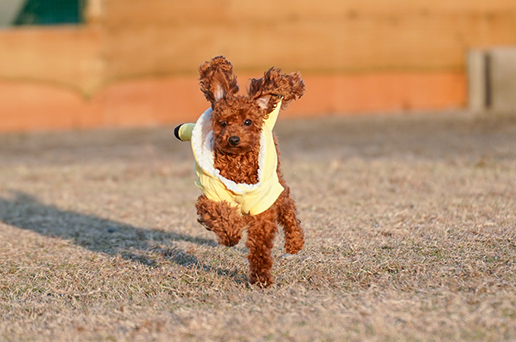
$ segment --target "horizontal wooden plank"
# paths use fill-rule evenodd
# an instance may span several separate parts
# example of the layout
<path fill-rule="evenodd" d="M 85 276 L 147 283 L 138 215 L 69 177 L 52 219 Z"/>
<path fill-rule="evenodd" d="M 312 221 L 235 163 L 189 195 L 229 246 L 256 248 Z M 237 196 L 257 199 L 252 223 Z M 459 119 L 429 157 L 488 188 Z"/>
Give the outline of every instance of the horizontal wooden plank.
<path fill-rule="evenodd" d="M 57 28 L 28 28 L 12 30 L 0 30 L 0 78 L 20 81 L 27 80 L 60 84 L 75 88 L 79 91 L 88 93 L 100 85 L 104 70 L 103 60 L 100 51 L 101 46 L 99 32 L 90 28 L 69 26 Z"/>
<path fill-rule="evenodd" d="M 299 70 L 312 74 L 351 74 L 402 71 L 423 72 L 464 71 L 467 49 L 497 45 L 516 45 L 514 26 L 516 22 L 516 3 L 512 0 L 473 1 L 467 0 L 444 1 L 400 0 L 381 1 L 375 0 L 323 0 L 316 2 L 309 0 L 283 1 L 192 0 L 187 2 L 164 0 L 91 0 L 90 24 L 86 26 L 53 28 L 20 28 L 0 31 L 0 78 L 46 82 L 65 85 L 90 95 L 101 85 L 131 78 L 184 74 L 195 75 L 198 65 L 216 55 L 225 54 L 234 64 L 237 70 L 259 74 L 273 65 L 289 71 Z"/>
<path fill-rule="evenodd" d="M 136 79 L 112 84 L 103 88 L 88 100 L 67 88 L 51 86 L 47 84 L 13 83 L 0 81 L 0 132 L 117 126 L 161 125 L 195 121 L 202 112 L 210 106 L 200 91 L 196 77 L 162 77 L 158 78 Z M 348 113 L 395 112 L 414 110 L 437 110 L 458 108 L 465 105 L 465 82 L 463 73 L 446 72 L 442 73 L 417 73 L 398 72 L 354 75 L 303 75 L 307 90 L 300 100 L 290 104 L 288 109 L 280 114 L 280 118 Z M 246 80 L 256 75 L 239 73 L 240 85 L 245 88 Z"/>
<path fill-rule="evenodd" d="M 241 21 L 250 23 L 265 22 L 317 20 L 346 19 L 360 20 L 365 17 L 389 17 L 393 18 L 407 16 L 448 15 L 459 16 L 463 14 L 487 15 L 494 13 L 514 11 L 514 2 L 510 0 L 476 1 L 466 0 L 437 0 L 433 1 L 403 0 L 386 1 L 370 0 L 359 1 L 353 0 L 295 0 L 275 1 L 269 0 L 259 1 L 217 0 L 208 1 L 204 0 L 176 1 L 164 0 L 105 0 L 105 21 L 107 25 L 121 26 L 136 25 L 152 22 L 160 24 L 194 22 L 234 22 Z"/>
<path fill-rule="evenodd" d="M 392 70 L 460 70 L 464 68 L 465 54 L 468 48 L 504 44 L 516 44 L 516 36 L 513 31 L 516 13 L 498 13 L 491 18 L 463 15 L 459 18 L 452 16 L 435 17 L 431 16 L 417 17 L 408 16 L 382 19 L 366 18 L 359 20 L 329 20 L 325 21 L 309 20 L 303 22 L 291 21 L 255 26 L 243 22 L 238 25 L 224 22 L 185 26 L 148 24 L 109 31 L 106 36 L 105 54 L 109 64 L 110 77 L 121 77 L 149 73 L 165 73 L 194 72 L 199 64 L 205 60 L 219 54 L 227 55 L 239 69 L 256 71 L 274 65 L 290 69 L 300 69 L 311 72 L 362 72 Z"/>

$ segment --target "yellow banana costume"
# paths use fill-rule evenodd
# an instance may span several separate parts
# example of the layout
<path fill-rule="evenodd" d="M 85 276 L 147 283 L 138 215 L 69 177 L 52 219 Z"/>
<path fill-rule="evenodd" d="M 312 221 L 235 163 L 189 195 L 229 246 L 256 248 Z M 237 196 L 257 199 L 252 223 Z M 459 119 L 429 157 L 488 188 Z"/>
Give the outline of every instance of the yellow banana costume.
<path fill-rule="evenodd" d="M 203 192 L 208 199 L 215 201 L 225 201 L 234 207 L 238 207 L 243 215 L 257 215 L 271 207 L 284 189 L 278 180 L 277 167 L 278 160 L 272 132 L 281 107 L 281 100 L 263 123 L 260 142 L 258 180 L 257 184 L 236 183 L 220 175 L 220 171 L 214 168 L 213 135 L 211 128 L 211 120 L 212 108 L 206 110 L 195 123 L 184 124 L 176 128 L 175 134 L 181 141 L 191 141 L 192 149 L 195 160 L 195 172 L 198 178 L 195 183 Z"/>

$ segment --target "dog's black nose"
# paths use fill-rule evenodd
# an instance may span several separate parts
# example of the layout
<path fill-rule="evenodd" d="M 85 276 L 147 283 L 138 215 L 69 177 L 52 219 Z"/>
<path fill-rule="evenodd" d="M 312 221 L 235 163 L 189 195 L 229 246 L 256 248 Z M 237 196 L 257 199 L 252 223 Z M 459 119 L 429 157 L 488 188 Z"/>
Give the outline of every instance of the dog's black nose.
<path fill-rule="evenodd" d="M 240 140 L 241 139 L 237 136 L 233 136 L 229 138 L 229 141 L 230 145 L 235 146 L 237 146 L 239 144 Z"/>

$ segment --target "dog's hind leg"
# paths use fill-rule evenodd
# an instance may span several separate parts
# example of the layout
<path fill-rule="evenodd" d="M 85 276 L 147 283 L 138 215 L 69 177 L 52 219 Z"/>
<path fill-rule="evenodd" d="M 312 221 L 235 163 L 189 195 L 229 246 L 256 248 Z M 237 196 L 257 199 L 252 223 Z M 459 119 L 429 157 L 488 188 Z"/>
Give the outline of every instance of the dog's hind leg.
<path fill-rule="evenodd" d="M 295 254 L 303 248 L 304 244 L 304 235 L 300 224 L 300 220 L 296 218 L 296 211 L 297 211 L 295 203 L 290 196 L 290 189 L 284 185 L 285 189 L 278 199 L 275 204 L 278 209 L 278 215 L 277 220 L 284 227 L 285 241 L 285 247 L 286 253 Z"/>
<path fill-rule="evenodd" d="M 249 254 L 248 256 L 250 272 L 249 279 L 251 284 L 259 284 L 266 287 L 273 283 L 271 275 L 273 260 L 271 251 L 273 246 L 273 241 L 277 231 L 276 216 L 275 210 L 270 209 L 258 215 L 250 217 L 249 221 L 247 246 L 249 249 Z"/>
<path fill-rule="evenodd" d="M 245 221 L 239 210 L 237 208 L 230 206 L 226 201 L 220 202 L 212 201 L 202 194 L 197 200 L 196 204 L 197 212 L 199 216 L 198 221 L 201 224 L 207 229 L 214 232 L 218 237 L 218 243 L 230 247 L 235 246 L 240 240 L 242 236 L 242 232 L 245 225 Z"/>

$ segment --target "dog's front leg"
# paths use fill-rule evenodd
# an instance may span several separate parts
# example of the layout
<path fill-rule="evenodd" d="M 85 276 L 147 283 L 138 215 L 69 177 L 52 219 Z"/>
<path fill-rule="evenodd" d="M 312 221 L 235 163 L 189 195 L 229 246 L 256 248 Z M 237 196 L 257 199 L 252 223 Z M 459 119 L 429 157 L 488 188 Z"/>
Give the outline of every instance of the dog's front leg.
<path fill-rule="evenodd" d="M 218 237 L 218 243 L 230 247 L 235 246 L 240 241 L 245 222 L 243 217 L 237 208 L 231 206 L 226 202 L 217 202 L 209 199 L 205 196 L 201 194 L 196 203 L 197 213 L 199 216 L 197 221 L 207 229 L 214 232 Z"/>
<path fill-rule="evenodd" d="M 249 218 L 248 237 L 247 246 L 249 249 L 249 254 L 248 256 L 250 271 L 249 279 L 251 284 L 257 283 L 265 287 L 269 286 L 273 283 L 271 275 L 273 260 L 271 251 L 273 246 L 273 241 L 278 229 L 275 219 L 277 214 L 272 210 L 270 209 L 263 213 Z"/>

